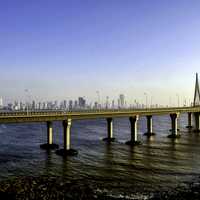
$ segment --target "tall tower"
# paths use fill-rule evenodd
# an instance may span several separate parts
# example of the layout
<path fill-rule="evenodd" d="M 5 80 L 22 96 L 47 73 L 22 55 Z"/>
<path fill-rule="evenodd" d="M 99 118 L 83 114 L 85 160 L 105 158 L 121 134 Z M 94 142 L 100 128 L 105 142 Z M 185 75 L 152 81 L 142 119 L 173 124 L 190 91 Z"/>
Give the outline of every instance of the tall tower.
<path fill-rule="evenodd" d="M 198 77 L 198 73 L 196 73 L 196 79 L 195 88 L 194 101 L 193 106 L 199 106 L 200 104 L 200 95 L 199 84 Z"/>

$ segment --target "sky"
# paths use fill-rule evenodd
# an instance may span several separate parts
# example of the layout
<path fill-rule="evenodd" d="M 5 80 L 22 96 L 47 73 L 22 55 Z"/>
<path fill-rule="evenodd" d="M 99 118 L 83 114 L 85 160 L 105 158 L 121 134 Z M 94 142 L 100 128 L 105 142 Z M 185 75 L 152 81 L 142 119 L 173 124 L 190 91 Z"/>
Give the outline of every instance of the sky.
<path fill-rule="evenodd" d="M 179 97 L 181 102 L 194 100 L 195 73 L 200 71 L 200 0 L 97 0 L 0 0 L 0 95 L 6 102 L 14 100 L 24 100 L 28 97 L 37 100 L 75 99 L 80 95 L 91 101 L 97 100 L 97 90 L 102 101 L 108 96 L 110 100 L 118 98 L 119 93 L 125 94 L 127 101 L 131 103 L 137 100 L 144 104 L 147 95 L 149 102 L 151 98 L 153 103 L 164 104 L 172 104 L 176 105 Z"/>

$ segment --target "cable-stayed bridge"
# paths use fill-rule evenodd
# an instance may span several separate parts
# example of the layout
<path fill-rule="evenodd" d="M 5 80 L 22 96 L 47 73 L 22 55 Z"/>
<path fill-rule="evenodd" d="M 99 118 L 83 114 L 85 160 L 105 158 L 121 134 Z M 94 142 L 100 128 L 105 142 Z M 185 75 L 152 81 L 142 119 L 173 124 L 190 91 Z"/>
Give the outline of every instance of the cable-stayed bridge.
<path fill-rule="evenodd" d="M 182 113 L 188 113 L 188 122 L 187 127 L 196 132 L 200 132 L 200 92 L 199 87 L 198 74 L 196 74 L 196 78 L 194 99 L 193 106 L 189 107 L 178 107 L 156 108 L 134 109 L 127 109 L 113 110 L 109 109 L 103 110 L 84 110 L 80 112 L 51 111 L 45 112 L 5 112 L 0 112 L 0 123 L 14 123 L 37 122 L 47 122 L 47 143 L 41 145 L 41 148 L 48 149 L 53 149 L 58 148 L 58 145 L 53 143 L 53 121 L 63 121 L 63 148 L 56 150 L 57 154 L 64 155 L 72 155 L 77 154 L 77 151 L 71 148 L 71 126 L 73 121 L 78 120 L 92 119 L 105 118 L 107 122 L 107 136 L 104 140 L 108 142 L 112 142 L 115 140 L 113 130 L 113 118 L 120 117 L 125 117 L 129 118 L 130 124 L 130 140 L 125 143 L 131 145 L 136 145 L 141 143 L 138 140 L 138 131 L 137 123 L 140 116 L 146 116 L 147 122 L 147 132 L 144 134 L 149 137 L 155 135 L 153 128 L 153 123 L 152 116 L 157 115 L 169 115 L 171 120 L 171 134 L 167 137 L 176 138 L 180 137 L 180 134 L 178 132 L 178 119 Z"/>

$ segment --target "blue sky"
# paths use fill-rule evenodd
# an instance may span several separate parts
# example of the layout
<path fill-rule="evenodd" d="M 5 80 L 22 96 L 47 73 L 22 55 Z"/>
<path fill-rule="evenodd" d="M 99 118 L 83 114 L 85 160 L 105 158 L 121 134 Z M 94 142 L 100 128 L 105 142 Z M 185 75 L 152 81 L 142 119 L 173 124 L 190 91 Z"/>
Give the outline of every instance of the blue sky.
<path fill-rule="evenodd" d="M 145 103 L 145 93 L 153 97 L 153 103 L 168 104 L 170 96 L 172 102 L 176 104 L 178 95 L 182 99 L 193 100 L 195 73 L 200 71 L 200 1 L 196 0 L 102 0 L 6 0 L 0 0 L 0 86 L 0 94 L 5 100 L 22 99 L 26 98 L 24 90 L 28 88 L 32 97 L 38 100 L 73 99 L 80 95 L 92 100 L 97 100 L 96 90 L 100 91 L 101 99 L 105 99 L 106 97 L 115 98 L 121 93 L 125 94 L 129 103 L 135 99 Z"/>

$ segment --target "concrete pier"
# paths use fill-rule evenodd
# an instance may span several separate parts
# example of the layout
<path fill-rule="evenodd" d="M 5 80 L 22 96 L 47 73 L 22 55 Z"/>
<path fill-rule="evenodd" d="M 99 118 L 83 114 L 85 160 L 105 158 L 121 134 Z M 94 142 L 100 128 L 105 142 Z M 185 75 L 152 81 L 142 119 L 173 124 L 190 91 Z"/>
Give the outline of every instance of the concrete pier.
<path fill-rule="evenodd" d="M 187 124 L 186 128 L 192 128 L 192 113 L 190 111 L 188 114 L 188 126 Z"/>
<path fill-rule="evenodd" d="M 55 149 L 59 147 L 57 144 L 53 144 L 53 128 L 52 123 L 53 122 L 49 121 L 47 123 L 47 143 L 41 145 L 39 146 L 43 149 Z"/>
<path fill-rule="evenodd" d="M 55 152 L 59 155 L 65 156 L 68 155 L 76 155 L 79 153 L 76 150 L 72 149 L 71 148 L 71 128 L 72 120 L 70 119 L 66 119 L 68 120 L 64 120 L 63 123 L 63 149 L 60 149 Z"/>
<path fill-rule="evenodd" d="M 131 140 L 126 142 L 127 145 L 134 145 L 132 146 L 137 145 L 142 143 L 138 141 L 137 134 L 137 123 L 139 118 L 137 114 L 136 116 L 130 117 L 129 118 L 131 130 Z"/>
<path fill-rule="evenodd" d="M 179 113 L 172 113 L 174 114 L 170 114 L 171 122 L 171 129 L 172 133 L 167 137 L 171 138 L 179 138 L 180 136 L 180 134 L 178 134 L 178 121 Z"/>
<path fill-rule="evenodd" d="M 194 132 L 198 132 L 199 134 L 200 130 L 200 113 L 199 112 L 195 112 L 197 113 L 194 113 L 195 121 L 195 127 Z"/>
<path fill-rule="evenodd" d="M 47 140 L 48 144 L 52 144 L 53 142 L 53 131 L 52 122 L 47 122 Z"/>
<path fill-rule="evenodd" d="M 112 142 L 116 139 L 113 137 L 113 120 L 114 119 L 110 118 L 105 119 L 107 120 L 107 137 L 103 139 L 103 141 Z"/>
<path fill-rule="evenodd" d="M 152 119 L 152 115 L 148 115 L 147 117 L 146 115 L 147 121 L 147 131 L 148 132 L 144 133 L 144 135 L 149 136 L 155 135 L 155 133 L 153 133 Z"/>

